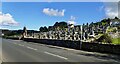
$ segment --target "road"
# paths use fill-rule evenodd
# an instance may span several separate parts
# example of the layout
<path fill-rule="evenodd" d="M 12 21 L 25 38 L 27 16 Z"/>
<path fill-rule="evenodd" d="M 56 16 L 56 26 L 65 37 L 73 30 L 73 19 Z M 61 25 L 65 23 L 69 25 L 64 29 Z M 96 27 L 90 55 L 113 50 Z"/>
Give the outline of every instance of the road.
<path fill-rule="evenodd" d="M 77 62 L 89 62 L 87 63 L 92 62 L 99 62 L 97 63 L 104 62 L 118 62 L 116 63 L 120 62 L 114 59 L 107 58 L 107 60 L 104 56 L 103 58 L 101 57 L 91 56 L 83 55 L 90 52 L 88 52 L 69 49 L 68 50 L 61 47 L 57 47 L 49 45 L 41 44 L 34 43 L 30 42 L 26 42 L 21 40 L 14 40 L 6 39 L 2 39 L 2 61 L 5 62 L 74 62 L 72 63 Z"/>

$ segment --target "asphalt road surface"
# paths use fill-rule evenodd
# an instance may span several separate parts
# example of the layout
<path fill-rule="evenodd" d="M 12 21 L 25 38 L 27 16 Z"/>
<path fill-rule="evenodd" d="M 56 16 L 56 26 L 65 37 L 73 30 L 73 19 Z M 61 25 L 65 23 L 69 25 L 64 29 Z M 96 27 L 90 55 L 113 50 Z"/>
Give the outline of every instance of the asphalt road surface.
<path fill-rule="evenodd" d="M 97 56 L 99 57 L 93 55 L 89 56 L 91 55 L 84 55 L 90 52 L 88 52 L 69 49 L 68 50 L 60 47 L 48 45 L 43 44 L 39 44 L 30 42 L 26 42 L 21 40 L 14 40 L 6 39 L 2 39 L 2 62 L 74 62 L 72 63 L 79 62 L 99 62 L 97 63 L 104 62 L 108 62 L 119 63 L 119 61 L 115 59 L 111 58 L 101 57 Z"/>

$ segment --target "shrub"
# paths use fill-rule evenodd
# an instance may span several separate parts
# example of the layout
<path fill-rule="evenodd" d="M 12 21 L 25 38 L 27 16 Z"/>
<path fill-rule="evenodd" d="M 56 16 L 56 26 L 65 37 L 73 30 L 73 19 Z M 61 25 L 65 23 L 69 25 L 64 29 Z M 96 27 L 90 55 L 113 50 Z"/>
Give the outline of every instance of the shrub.
<path fill-rule="evenodd" d="M 104 34 L 98 39 L 95 41 L 106 43 L 110 43 L 108 44 L 112 43 L 112 39 L 110 35 L 109 37 L 109 34 L 106 33 Z"/>

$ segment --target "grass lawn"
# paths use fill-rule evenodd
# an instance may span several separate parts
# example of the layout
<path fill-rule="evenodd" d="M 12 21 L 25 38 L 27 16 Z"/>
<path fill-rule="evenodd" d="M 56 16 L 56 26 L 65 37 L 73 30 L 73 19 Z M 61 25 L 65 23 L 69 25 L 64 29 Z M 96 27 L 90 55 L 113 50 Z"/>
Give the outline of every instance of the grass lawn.
<path fill-rule="evenodd" d="M 120 38 L 113 38 L 112 41 L 113 44 L 119 44 L 120 46 Z"/>

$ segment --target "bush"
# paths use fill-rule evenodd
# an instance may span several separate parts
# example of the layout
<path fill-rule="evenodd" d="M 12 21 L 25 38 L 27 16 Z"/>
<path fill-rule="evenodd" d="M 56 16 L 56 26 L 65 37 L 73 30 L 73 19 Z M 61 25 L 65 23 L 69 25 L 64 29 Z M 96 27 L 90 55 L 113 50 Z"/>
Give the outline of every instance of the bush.
<path fill-rule="evenodd" d="M 106 34 L 104 34 L 98 39 L 97 40 L 98 42 L 109 43 L 109 44 L 112 43 L 112 39 L 110 35 L 109 37 L 109 35 L 105 33 Z"/>

